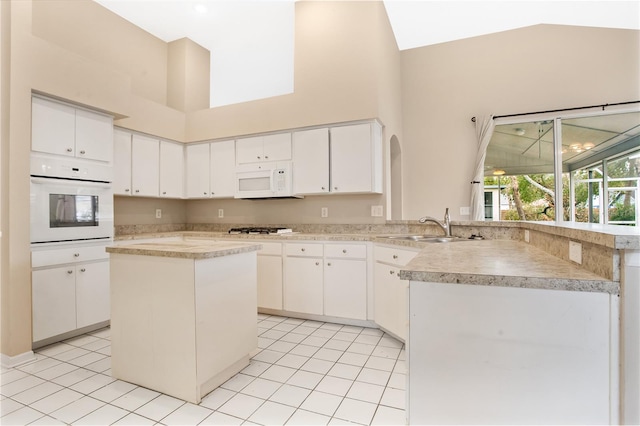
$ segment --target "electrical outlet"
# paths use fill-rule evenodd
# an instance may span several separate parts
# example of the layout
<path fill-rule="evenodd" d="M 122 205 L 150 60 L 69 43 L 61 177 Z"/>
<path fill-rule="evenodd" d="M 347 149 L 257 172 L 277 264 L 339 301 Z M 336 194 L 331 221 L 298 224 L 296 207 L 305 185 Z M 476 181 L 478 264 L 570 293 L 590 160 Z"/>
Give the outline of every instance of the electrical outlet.
<path fill-rule="evenodd" d="M 322 207 L 321 210 L 321 217 L 325 218 L 328 217 L 328 208 L 326 207 Z"/>
<path fill-rule="evenodd" d="M 224 210 L 222 209 L 218 209 L 218 218 L 223 218 L 224 216 Z"/>
<path fill-rule="evenodd" d="M 582 247 L 581 243 L 570 241 L 569 244 L 569 259 L 574 262 L 580 264 L 582 264 Z"/>
<path fill-rule="evenodd" d="M 530 242 L 530 234 L 529 230 L 525 230 L 524 233 L 524 241 L 528 243 Z"/>
<path fill-rule="evenodd" d="M 383 206 L 381 205 L 375 205 L 371 206 L 371 216 L 374 217 L 382 217 L 383 215 Z"/>
<path fill-rule="evenodd" d="M 460 215 L 463 216 L 467 215 L 466 216 L 470 215 L 470 207 L 460 207 Z"/>
<path fill-rule="evenodd" d="M 160 209 L 156 209 L 155 212 L 155 216 L 158 220 L 159 219 L 162 217 L 162 210 Z"/>

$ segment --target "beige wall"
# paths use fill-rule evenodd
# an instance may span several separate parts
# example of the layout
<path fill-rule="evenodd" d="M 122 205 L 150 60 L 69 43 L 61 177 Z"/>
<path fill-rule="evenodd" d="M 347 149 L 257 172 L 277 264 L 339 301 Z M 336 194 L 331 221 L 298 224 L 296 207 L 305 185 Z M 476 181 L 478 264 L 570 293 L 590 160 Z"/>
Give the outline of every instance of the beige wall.
<path fill-rule="evenodd" d="M 171 41 L 168 45 L 167 72 L 167 105 L 175 109 L 187 112 L 209 108 L 210 84 L 210 54 L 208 50 L 187 38 Z"/>
<path fill-rule="evenodd" d="M 636 100 L 640 99 L 640 31 L 548 25 L 538 25 L 531 27 L 410 50 L 402 51 L 403 164 L 404 219 L 415 219 L 425 214 L 441 217 L 446 207 L 451 207 L 452 218 L 459 218 L 459 207 L 469 206 L 470 188 L 476 152 L 475 129 L 470 117 L 490 114 L 499 115 Z"/>

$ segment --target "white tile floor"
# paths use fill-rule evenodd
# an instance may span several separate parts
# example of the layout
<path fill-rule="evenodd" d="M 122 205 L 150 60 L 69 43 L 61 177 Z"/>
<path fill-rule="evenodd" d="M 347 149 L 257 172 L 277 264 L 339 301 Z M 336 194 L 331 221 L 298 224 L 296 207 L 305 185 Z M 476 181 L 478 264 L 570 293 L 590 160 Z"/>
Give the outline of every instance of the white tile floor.
<path fill-rule="evenodd" d="M 35 361 L 17 368 L 1 369 L 0 390 L 1 398 L 0 425 L 54 425 L 58 424 L 103 425 L 109 424 L 126 425 L 225 425 L 258 424 L 264 425 L 405 424 L 405 352 L 402 344 L 379 330 L 275 316 L 258 315 L 259 352 L 245 369 L 205 397 L 198 406 L 157 392 L 115 379 L 110 376 L 110 329 L 106 328 L 37 350 Z"/>

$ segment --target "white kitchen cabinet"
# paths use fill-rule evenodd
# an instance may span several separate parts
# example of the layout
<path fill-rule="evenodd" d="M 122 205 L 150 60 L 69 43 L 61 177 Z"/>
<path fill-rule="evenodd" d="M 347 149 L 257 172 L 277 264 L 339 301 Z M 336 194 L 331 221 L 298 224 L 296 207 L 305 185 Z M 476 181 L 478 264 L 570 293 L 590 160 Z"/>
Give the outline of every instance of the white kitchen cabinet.
<path fill-rule="evenodd" d="M 132 195 L 137 196 L 159 197 L 159 176 L 160 172 L 159 163 L 159 140 L 145 136 L 133 134 L 131 150 L 132 166 Z"/>
<path fill-rule="evenodd" d="M 284 270 L 284 309 L 287 311 L 311 314 L 323 315 L 323 245 L 310 243 L 286 243 L 285 248 L 286 256 Z"/>
<path fill-rule="evenodd" d="M 132 171 L 131 143 L 132 139 L 132 133 L 118 129 L 114 129 L 114 162 L 113 160 L 114 175 L 112 185 L 114 195 L 132 195 L 131 185 Z"/>
<path fill-rule="evenodd" d="M 113 120 L 111 116 L 97 113 L 39 97 L 32 97 L 32 134 L 31 149 L 35 151 L 80 158 L 108 162 L 112 162 L 113 138 Z"/>
<path fill-rule="evenodd" d="M 32 288 L 33 342 L 37 342 L 90 326 L 107 322 L 110 317 L 109 257 L 105 250 L 106 244 L 81 244 L 77 246 L 68 246 L 56 248 L 46 248 L 32 251 Z"/>
<path fill-rule="evenodd" d="M 211 197 L 216 198 L 233 198 L 235 193 L 235 140 L 214 142 L 210 144 L 210 185 Z"/>
<path fill-rule="evenodd" d="M 190 144 L 186 146 L 185 151 L 186 193 L 187 198 L 208 198 L 210 195 L 210 143 L 204 143 L 202 144 Z"/>
<path fill-rule="evenodd" d="M 186 198 L 233 198 L 235 189 L 235 140 L 222 141 L 202 144 L 186 145 Z"/>
<path fill-rule="evenodd" d="M 165 141 L 160 141 L 159 164 L 159 196 L 169 198 L 184 198 L 184 145 L 177 143 Z"/>
<path fill-rule="evenodd" d="M 258 290 L 257 294 L 258 302 L 258 309 L 262 308 L 278 310 L 283 310 L 283 271 L 282 248 L 282 243 L 256 241 L 264 247 L 258 251 L 257 261 L 258 275 L 257 282 Z"/>
<path fill-rule="evenodd" d="M 366 245 L 344 244 L 325 244 L 324 289 L 324 315 L 328 316 L 363 320 L 367 320 L 367 276 Z"/>
<path fill-rule="evenodd" d="M 330 128 L 330 153 L 331 193 L 382 193 L 382 131 L 380 125 L 376 122 L 334 127 Z"/>
<path fill-rule="evenodd" d="M 407 414 L 410 424 L 618 424 L 618 331 L 617 326 L 619 296 L 604 293 L 458 284 L 448 284 L 411 281 L 410 287 L 410 344 L 407 349 L 409 374 Z"/>
<path fill-rule="evenodd" d="M 299 131 L 293 133 L 293 182 L 295 194 L 321 194 L 330 192 L 329 161 L 329 132 L 328 128 L 322 128 Z"/>
<path fill-rule="evenodd" d="M 271 161 L 280 161 L 291 160 L 292 147 L 291 146 L 291 132 L 282 133 L 244 138 L 236 140 L 236 163 L 241 164 Z"/>
<path fill-rule="evenodd" d="M 408 281 L 400 280 L 398 274 L 402 267 L 407 263 L 417 254 L 418 250 L 401 249 L 396 247 L 378 245 L 374 246 L 374 320 L 381 328 L 406 342 L 408 325 L 407 315 L 408 307 Z"/>

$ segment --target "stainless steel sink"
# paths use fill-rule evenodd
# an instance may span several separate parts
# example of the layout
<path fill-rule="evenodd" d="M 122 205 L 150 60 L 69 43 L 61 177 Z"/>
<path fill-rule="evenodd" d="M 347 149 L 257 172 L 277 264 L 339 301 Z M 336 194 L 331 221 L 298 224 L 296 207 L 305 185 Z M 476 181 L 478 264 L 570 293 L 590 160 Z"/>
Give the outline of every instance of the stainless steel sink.
<path fill-rule="evenodd" d="M 469 241 L 471 240 L 459 237 L 447 236 L 425 235 L 395 235 L 391 236 L 387 236 L 381 237 L 388 239 L 401 240 L 421 242 L 434 243 L 444 243 L 464 241 Z"/>

